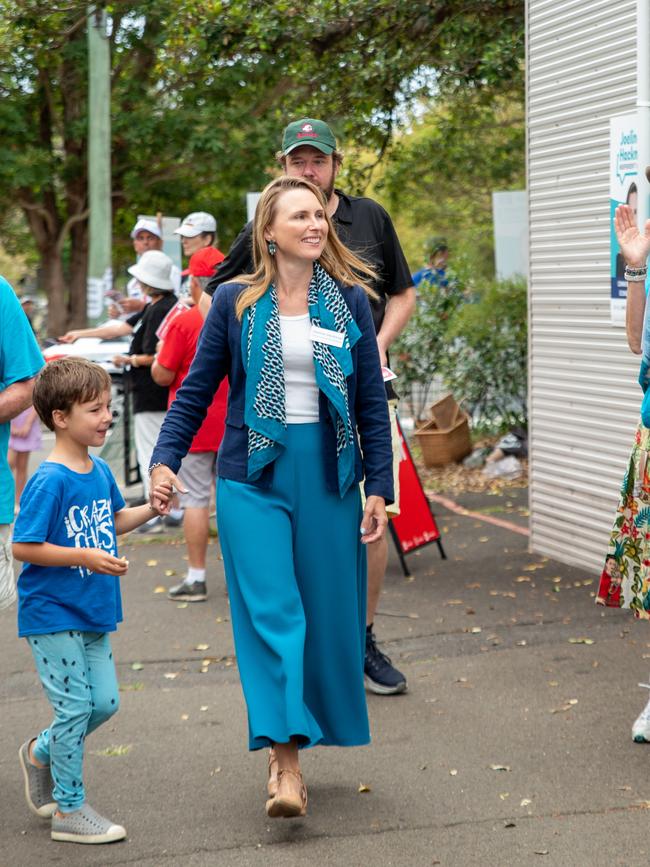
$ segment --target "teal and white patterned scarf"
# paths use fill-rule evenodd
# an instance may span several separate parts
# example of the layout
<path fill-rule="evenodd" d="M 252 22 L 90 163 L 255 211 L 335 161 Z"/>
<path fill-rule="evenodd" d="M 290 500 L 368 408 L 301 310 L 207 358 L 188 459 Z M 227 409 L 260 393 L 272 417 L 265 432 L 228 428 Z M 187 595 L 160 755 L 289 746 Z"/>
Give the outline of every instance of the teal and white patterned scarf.
<path fill-rule="evenodd" d="M 248 427 L 248 479 L 258 479 L 265 466 L 274 460 L 286 444 L 286 398 L 280 323 L 276 289 L 272 284 L 262 297 L 244 312 L 242 324 L 242 355 L 247 376 L 245 396 L 245 422 Z M 346 378 L 353 372 L 351 349 L 362 336 L 335 281 L 319 264 L 315 262 L 313 275 L 308 290 L 308 307 L 311 324 L 345 334 L 341 348 L 313 341 L 313 354 L 317 386 L 327 397 L 329 411 L 336 431 L 338 482 L 339 492 L 342 497 L 354 481 L 355 437 L 350 418 Z"/>

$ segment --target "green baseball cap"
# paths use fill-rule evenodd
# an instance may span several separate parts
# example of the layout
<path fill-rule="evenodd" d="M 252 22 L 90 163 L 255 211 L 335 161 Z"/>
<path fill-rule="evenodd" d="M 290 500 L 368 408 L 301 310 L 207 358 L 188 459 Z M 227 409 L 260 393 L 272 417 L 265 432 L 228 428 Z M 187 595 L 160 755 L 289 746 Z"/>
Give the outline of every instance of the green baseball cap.
<path fill-rule="evenodd" d="M 304 118 L 291 123 L 285 128 L 282 141 L 282 154 L 285 156 L 298 147 L 306 145 L 313 147 L 327 155 L 331 154 L 336 148 L 336 140 L 329 126 L 323 121 L 310 118 Z"/>
<path fill-rule="evenodd" d="M 425 252 L 430 256 L 432 256 L 439 252 L 446 251 L 448 250 L 448 246 L 446 238 L 438 235 L 427 240 L 425 247 Z"/>

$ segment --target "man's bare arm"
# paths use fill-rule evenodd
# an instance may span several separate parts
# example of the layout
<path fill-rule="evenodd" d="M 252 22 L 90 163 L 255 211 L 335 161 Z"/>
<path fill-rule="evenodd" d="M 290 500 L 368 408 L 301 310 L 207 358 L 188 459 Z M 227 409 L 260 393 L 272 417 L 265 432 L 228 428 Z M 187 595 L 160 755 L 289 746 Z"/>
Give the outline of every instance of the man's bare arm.
<path fill-rule="evenodd" d="M 378 334 L 377 338 L 382 364 L 386 364 L 386 354 L 391 345 L 403 330 L 415 309 L 416 301 L 415 287 L 411 286 L 398 295 L 389 296 L 382 325 Z"/>
<path fill-rule="evenodd" d="M 31 404 L 33 387 L 35 378 L 31 378 L 23 381 L 16 382 L 10 385 L 0 393 L 0 423 L 4 423 L 9 421 L 17 416 Z"/>

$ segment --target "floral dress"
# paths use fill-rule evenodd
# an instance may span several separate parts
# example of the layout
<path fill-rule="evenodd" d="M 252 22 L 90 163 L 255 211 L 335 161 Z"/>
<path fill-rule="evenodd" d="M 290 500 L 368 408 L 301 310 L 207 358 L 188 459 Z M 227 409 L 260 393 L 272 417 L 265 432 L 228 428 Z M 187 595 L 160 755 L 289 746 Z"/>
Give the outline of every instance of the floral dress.
<path fill-rule="evenodd" d="M 635 439 L 627 470 L 622 483 L 619 503 L 596 599 L 596 604 L 631 609 L 638 618 L 650 620 L 650 430 L 641 423 L 637 429 Z"/>

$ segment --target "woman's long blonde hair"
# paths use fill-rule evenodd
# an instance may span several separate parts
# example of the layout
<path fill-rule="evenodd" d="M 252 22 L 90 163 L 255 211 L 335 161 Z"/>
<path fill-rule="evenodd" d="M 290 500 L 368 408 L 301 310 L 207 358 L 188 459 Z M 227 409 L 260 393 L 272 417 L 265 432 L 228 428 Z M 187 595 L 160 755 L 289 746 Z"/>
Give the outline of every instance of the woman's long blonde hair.
<path fill-rule="evenodd" d="M 277 265 L 275 257 L 270 255 L 264 234 L 275 218 L 278 200 L 283 193 L 297 189 L 305 189 L 311 192 L 321 203 L 328 226 L 327 241 L 319 259 L 321 266 L 336 280 L 345 285 L 360 285 L 372 299 L 378 297 L 369 282 L 377 278 L 376 272 L 366 263 L 346 247 L 339 239 L 330 217 L 327 213 L 327 202 L 322 191 L 304 178 L 283 176 L 269 183 L 263 191 L 256 209 L 253 226 L 253 258 L 255 269 L 254 274 L 238 276 L 235 281 L 246 285 L 236 301 L 236 315 L 240 320 L 245 310 L 261 297 L 272 283 L 277 283 Z"/>

